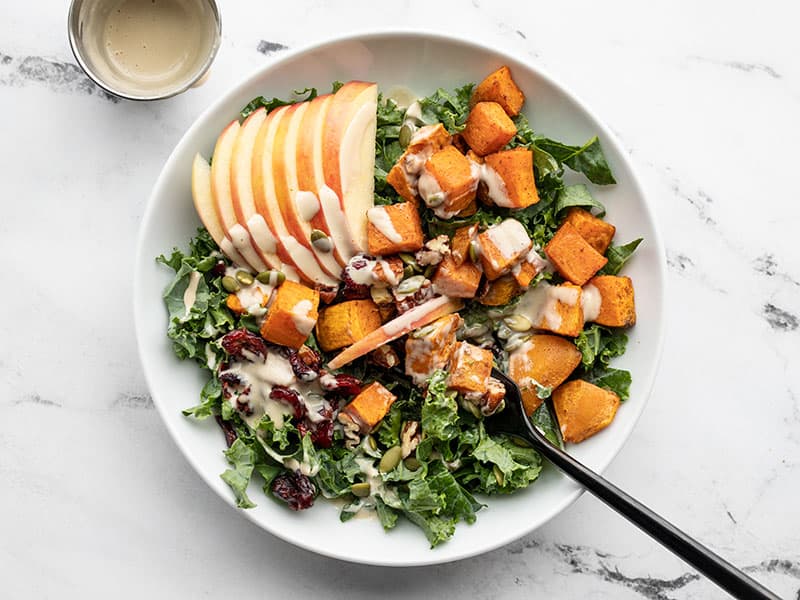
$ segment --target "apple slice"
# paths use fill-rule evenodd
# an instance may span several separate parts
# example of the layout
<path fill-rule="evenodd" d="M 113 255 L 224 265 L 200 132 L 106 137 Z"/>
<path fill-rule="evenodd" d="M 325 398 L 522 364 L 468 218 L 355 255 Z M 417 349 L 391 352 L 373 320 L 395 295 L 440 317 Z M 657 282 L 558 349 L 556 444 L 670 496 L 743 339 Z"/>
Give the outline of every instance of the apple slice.
<path fill-rule="evenodd" d="M 276 253 L 276 241 L 266 221 L 256 210 L 252 182 L 252 165 L 254 148 L 257 135 L 267 115 L 266 110 L 262 107 L 251 113 L 242 123 L 233 147 L 231 167 L 231 184 L 233 208 L 238 223 L 248 231 L 252 240 L 255 244 L 255 249 L 262 261 L 272 269 L 281 269 L 282 262 Z"/>
<path fill-rule="evenodd" d="M 298 193 L 296 200 L 301 217 L 307 216 L 312 228 L 320 230 L 327 234 L 333 242 L 333 253 L 340 266 L 344 267 L 359 249 L 355 247 L 346 217 L 338 198 L 333 190 L 325 184 L 323 165 L 323 140 L 328 111 L 334 96 L 329 94 L 315 98 L 311 103 L 303 118 L 298 134 L 296 160 L 297 167 Z"/>
<path fill-rule="evenodd" d="M 323 138 L 323 170 L 326 184 L 337 195 L 348 222 L 354 245 L 361 251 L 367 251 L 367 222 L 366 211 L 374 205 L 374 148 L 377 117 L 377 85 L 373 83 L 353 81 L 342 86 L 334 96 L 325 120 Z"/>
<path fill-rule="evenodd" d="M 282 216 L 288 230 L 295 240 L 310 251 L 319 265 L 327 274 L 336 279 L 340 279 L 342 268 L 331 251 L 325 252 L 318 249 L 311 241 L 312 228 L 307 217 L 313 207 L 313 201 L 319 206 L 318 200 L 304 190 L 301 194 L 298 188 L 297 159 L 298 133 L 305 114 L 310 110 L 316 110 L 317 105 L 310 103 L 303 103 L 295 106 L 289 115 L 283 121 L 276 134 L 273 156 L 273 166 L 275 182 L 275 189 Z"/>
<path fill-rule="evenodd" d="M 302 245 L 291 235 L 282 216 L 276 190 L 277 179 L 274 172 L 274 156 L 278 147 L 276 143 L 279 130 L 285 125 L 298 105 L 279 107 L 271 112 L 261 126 L 256 138 L 252 166 L 252 181 L 255 203 L 257 212 L 262 215 L 273 233 L 277 242 L 276 252 L 285 265 L 292 265 L 299 276 L 308 283 L 334 287 L 338 285 L 338 281 L 322 270 L 310 250 Z"/>
<path fill-rule="evenodd" d="M 215 146 L 211 168 L 211 190 L 218 218 L 227 236 L 251 269 L 257 272 L 266 270 L 266 266 L 257 253 L 253 242 L 247 229 L 240 225 L 237 219 L 233 205 L 231 185 L 231 165 L 233 153 L 233 148 L 239 132 L 240 126 L 239 122 L 234 120 L 223 131 L 220 135 Z"/>
<path fill-rule="evenodd" d="M 443 316 L 458 311 L 463 307 L 463 303 L 458 299 L 452 299 L 446 296 L 440 296 L 413 308 L 378 328 L 356 342 L 332 359 L 327 365 L 332 369 L 337 369 L 383 345 L 426 325 Z"/>
<path fill-rule="evenodd" d="M 234 263 L 243 267 L 249 267 L 248 263 L 242 257 L 227 237 L 217 215 L 214 200 L 211 189 L 211 168 L 207 160 L 198 153 L 194 158 L 192 168 L 192 179 L 191 183 L 194 206 L 204 226 L 225 255 Z"/>

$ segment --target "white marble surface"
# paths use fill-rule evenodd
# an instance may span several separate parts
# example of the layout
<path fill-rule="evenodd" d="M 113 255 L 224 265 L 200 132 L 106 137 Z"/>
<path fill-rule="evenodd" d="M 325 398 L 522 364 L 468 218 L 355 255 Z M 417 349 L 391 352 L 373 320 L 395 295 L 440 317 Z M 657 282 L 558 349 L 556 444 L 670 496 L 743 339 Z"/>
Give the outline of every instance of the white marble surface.
<path fill-rule="evenodd" d="M 353 566 L 306 553 L 257 530 L 211 493 L 177 452 L 151 403 L 136 356 L 130 303 L 134 244 L 148 192 L 172 146 L 204 107 L 245 74 L 292 48 L 349 31 L 415 26 L 461 34 L 530 58 L 574 89 L 618 134 L 638 167 L 656 207 L 669 253 L 668 332 L 660 376 L 639 426 L 606 475 L 788 598 L 800 598 L 800 257 L 797 247 L 800 203 L 794 174 L 800 128 L 800 48 L 797 3 L 672 2 L 449 2 L 338 3 L 315 1 L 223 3 L 224 42 L 208 84 L 170 101 L 148 104 L 118 103 L 95 89 L 75 66 L 66 41 L 66 1 L 4 3 L 0 25 L 0 129 L 7 141 L 0 147 L 0 270 L 3 282 L 0 307 L 0 598 L 184 597 L 501 598 L 706 599 L 726 596 L 591 497 L 586 496 L 542 529 L 512 545 L 483 556 L 440 567 L 396 570 Z"/>

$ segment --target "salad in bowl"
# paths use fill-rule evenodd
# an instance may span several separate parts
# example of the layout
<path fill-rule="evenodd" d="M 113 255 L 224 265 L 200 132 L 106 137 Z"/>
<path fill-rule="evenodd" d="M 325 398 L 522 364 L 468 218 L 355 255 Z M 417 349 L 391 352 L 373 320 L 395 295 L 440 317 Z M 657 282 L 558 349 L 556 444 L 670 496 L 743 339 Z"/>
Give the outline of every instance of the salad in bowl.
<path fill-rule="evenodd" d="M 336 82 L 328 95 L 306 88 L 287 100 L 256 97 L 221 132 L 209 160 L 197 153 L 191 175 L 193 203 L 203 225 L 184 251 L 178 249 L 157 259 L 175 273 L 163 296 L 169 313 L 167 332 L 177 358 L 195 361 L 208 377 L 197 405 L 184 410 L 187 419 L 216 419 L 229 468 L 221 474 L 242 509 L 275 500 L 298 512 L 323 499 L 339 503 L 341 521 L 372 514 L 386 531 L 405 519 L 421 528 L 432 547 L 449 540 L 459 522 L 472 523 L 490 495 L 509 494 L 535 483 L 543 467 L 539 453 L 516 439 L 488 433 L 482 420 L 504 409 L 504 386 L 490 375 L 494 366 L 507 373 L 520 387 L 527 414 L 554 444 L 577 444 L 609 427 L 629 390 L 631 374 L 609 364 L 626 350 L 626 329 L 636 324 L 633 282 L 620 271 L 642 240 L 616 244 L 615 229 L 589 187 L 616 183 L 597 137 L 575 147 L 534 132 L 522 112 L 526 97 L 505 65 L 479 82 L 417 98 L 406 91 L 381 94 L 376 84 L 364 81 Z M 566 170 L 585 179 L 580 183 L 565 183 Z M 256 498 L 253 482 L 260 484 L 267 498 Z"/>

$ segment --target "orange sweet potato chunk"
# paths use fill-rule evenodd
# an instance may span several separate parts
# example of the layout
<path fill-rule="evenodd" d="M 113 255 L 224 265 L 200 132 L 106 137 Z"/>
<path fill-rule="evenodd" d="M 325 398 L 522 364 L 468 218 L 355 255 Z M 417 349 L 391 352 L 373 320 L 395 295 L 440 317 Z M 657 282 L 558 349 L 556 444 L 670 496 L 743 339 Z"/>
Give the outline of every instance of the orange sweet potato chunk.
<path fill-rule="evenodd" d="M 456 266 L 460 266 L 465 260 L 469 260 L 469 246 L 471 241 L 476 237 L 478 230 L 478 225 L 469 225 L 457 229 L 454 234 L 450 244 L 452 257 Z"/>
<path fill-rule="evenodd" d="M 408 147 L 392 168 L 387 175 L 387 181 L 401 197 L 410 202 L 416 203 L 418 198 L 416 187 L 416 180 L 425 162 L 433 153 L 450 144 L 452 138 L 441 123 L 422 127 L 414 134 Z"/>
<path fill-rule="evenodd" d="M 600 304 L 599 311 L 593 321 L 601 325 L 613 327 L 628 327 L 634 325 L 636 321 L 636 316 L 633 285 L 631 279 L 626 276 L 616 276 L 605 275 L 592 278 L 587 286 L 591 285 L 597 290 L 600 296 Z"/>
<path fill-rule="evenodd" d="M 506 113 L 510 116 L 517 116 L 520 112 L 525 100 L 524 94 L 513 80 L 510 70 L 507 66 L 502 66 L 484 79 L 474 90 L 470 102 L 470 107 L 479 102 L 491 101 L 500 104 Z"/>
<path fill-rule="evenodd" d="M 582 380 L 573 380 L 558 387 L 553 394 L 553 403 L 563 438 L 566 442 L 577 443 L 582 441 L 595 434 L 606 427 L 612 422 L 620 403 L 619 397 L 614 393 Z"/>
<path fill-rule="evenodd" d="M 493 355 L 491 351 L 465 342 L 457 342 L 453 356 L 450 363 L 447 387 L 463 394 L 484 395 L 488 390 L 488 380 L 491 375 L 493 360 Z"/>
<path fill-rule="evenodd" d="M 379 423 L 388 412 L 396 397 L 392 392 L 376 381 L 366 387 L 346 406 L 341 411 L 357 424 L 361 433 L 367 433 Z"/>
<path fill-rule="evenodd" d="M 456 213 L 467 208 L 475 198 L 477 187 L 476 175 L 473 171 L 470 161 L 453 146 L 446 146 L 432 155 L 425 164 L 425 171 L 435 179 L 444 196 L 443 208 L 446 213 Z"/>
<path fill-rule="evenodd" d="M 435 370 L 445 368 L 448 364 L 455 350 L 456 338 L 456 332 L 463 322 L 459 314 L 455 313 L 444 316 L 412 333 L 406 338 L 406 346 L 405 371 L 417 385 L 424 385 L 428 378 Z"/>
<path fill-rule="evenodd" d="M 368 245 L 369 253 L 376 256 L 382 256 L 404 252 L 413 252 L 422 248 L 424 240 L 420 217 L 415 205 L 411 202 L 401 202 L 392 205 L 376 206 L 367 210 L 368 222 Z"/>
<path fill-rule="evenodd" d="M 581 353 L 572 342 L 559 336 L 544 334 L 536 334 L 527 342 L 510 354 L 508 375 L 519 385 L 526 414 L 530 415 L 544 402 L 538 395 L 538 385 L 546 387 L 555 388 L 562 384 L 581 362 Z"/>
<path fill-rule="evenodd" d="M 578 207 L 573 207 L 568 211 L 564 222 L 570 223 L 587 242 L 600 254 L 604 255 L 612 240 L 616 230 L 614 225 L 594 216 L 589 212 Z"/>
<path fill-rule="evenodd" d="M 607 263 L 607 259 L 595 250 L 580 234 L 572 224 L 565 222 L 560 226 L 555 235 L 547 244 L 544 250 L 558 272 L 566 279 L 577 285 L 583 285 Z"/>
<path fill-rule="evenodd" d="M 451 254 L 446 256 L 439 265 L 432 281 L 435 291 L 443 295 L 460 298 L 472 298 L 476 295 L 482 275 L 481 271 L 472 261 L 463 261 L 459 267 Z"/>
<path fill-rule="evenodd" d="M 496 204 L 516 209 L 524 208 L 539 202 L 538 192 L 535 184 L 533 166 L 533 152 L 529 149 L 520 147 L 515 149 L 498 151 L 485 157 L 485 163 L 489 168 L 493 169 L 504 184 L 506 198 L 487 198 Z"/>
<path fill-rule="evenodd" d="M 321 310 L 316 327 L 317 340 L 321 348 L 326 352 L 349 346 L 381 326 L 382 322 L 380 310 L 376 304 L 370 299 L 351 300 L 332 305 Z"/>
<path fill-rule="evenodd" d="M 319 292 L 299 283 L 286 281 L 277 288 L 274 294 L 274 298 L 260 329 L 261 336 L 270 342 L 296 349 L 301 347 L 313 329 L 318 317 L 318 308 L 320 300 Z"/>
<path fill-rule="evenodd" d="M 547 294 L 546 303 L 539 322 L 534 324 L 535 328 L 549 331 L 563 336 L 574 337 L 578 336 L 584 327 L 584 315 L 582 303 L 582 288 L 569 283 L 565 283 L 560 285 L 547 287 Z"/>
<path fill-rule="evenodd" d="M 512 266 L 525 256 L 531 249 L 532 243 L 524 227 L 516 219 L 506 219 L 500 223 L 492 226 L 478 236 L 482 264 L 484 272 L 488 280 L 494 280 L 510 270 Z"/>
<path fill-rule="evenodd" d="M 516 125 L 506 113 L 501 105 L 495 102 L 478 102 L 469 113 L 462 136 L 476 154 L 483 156 L 496 152 L 505 146 L 516 134 Z"/>

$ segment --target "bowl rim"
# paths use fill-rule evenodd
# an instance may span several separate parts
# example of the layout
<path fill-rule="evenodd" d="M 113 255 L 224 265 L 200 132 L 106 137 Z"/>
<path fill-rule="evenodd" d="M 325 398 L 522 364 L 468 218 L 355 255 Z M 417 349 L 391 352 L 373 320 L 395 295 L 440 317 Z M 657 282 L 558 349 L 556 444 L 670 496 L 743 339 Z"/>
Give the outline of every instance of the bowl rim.
<path fill-rule="evenodd" d="M 167 407 L 159 402 L 154 393 L 150 374 L 145 366 L 145 350 L 140 332 L 145 316 L 136 298 L 142 284 L 144 232 L 149 230 L 156 210 L 154 201 L 166 184 L 167 174 L 173 171 L 180 151 L 208 116 L 257 80 L 282 65 L 332 46 L 348 42 L 412 37 L 468 46 L 476 50 L 486 51 L 523 64 L 559 92 L 570 98 L 600 129 L 595 133 L 618 154 L 630 172 L 630 187 L 641 199 L 654 233 L 647 241 L 655 253 L 661 293 L 652 319 L 657 340 L 655 347 L 651 347 L 652 365 L 641 397 L 637 398 L 638 410 L 621 437 L 621 442 L 595 470 L 602 474 L 628 442 L 651 396 L 663 352 L 665 339 L 666 257 L 665 249 L 652 202 L 648 198 L 631 158 L 612 130 L 573 92 L 545 69 L 512 51 L 494 48 L 487 43 L 440 31 L 405 28 L 367 28 L 320 39 L 287 51 L 280 56 L 254 69 L 226 91 L 197 116 L 175 146 L 165 162 L 148 198 L 137 238 L 133 285 L 134 321 L 138 354 L 145 380 L 159 414 L 174 443 L 198 475 L 230 507 L 264 531 L 295 546 L 319 555 L 356 564 L 389 567 L 411 567 L 435 565 L 458 561 L 493 551 L 535 531 L 573 504 L 586 491 L 572 481 L 575 488 L 545 513 L 538 513 L 537 524 L 516 529 L 509 535 L 500 536 L 488 544 L 461 552 L 454 556 L 441 556 L 434 552 L 422 553 L 419 559 L 388 561 L 377 555 L 366 560 L 341 555 L 289 537 L 258 521 L 249 511 L 237 509 L 231 498 L 220 494 L 204 472 L 199 462 L 178 440 L 173 424 L 167 417 Z"/>

